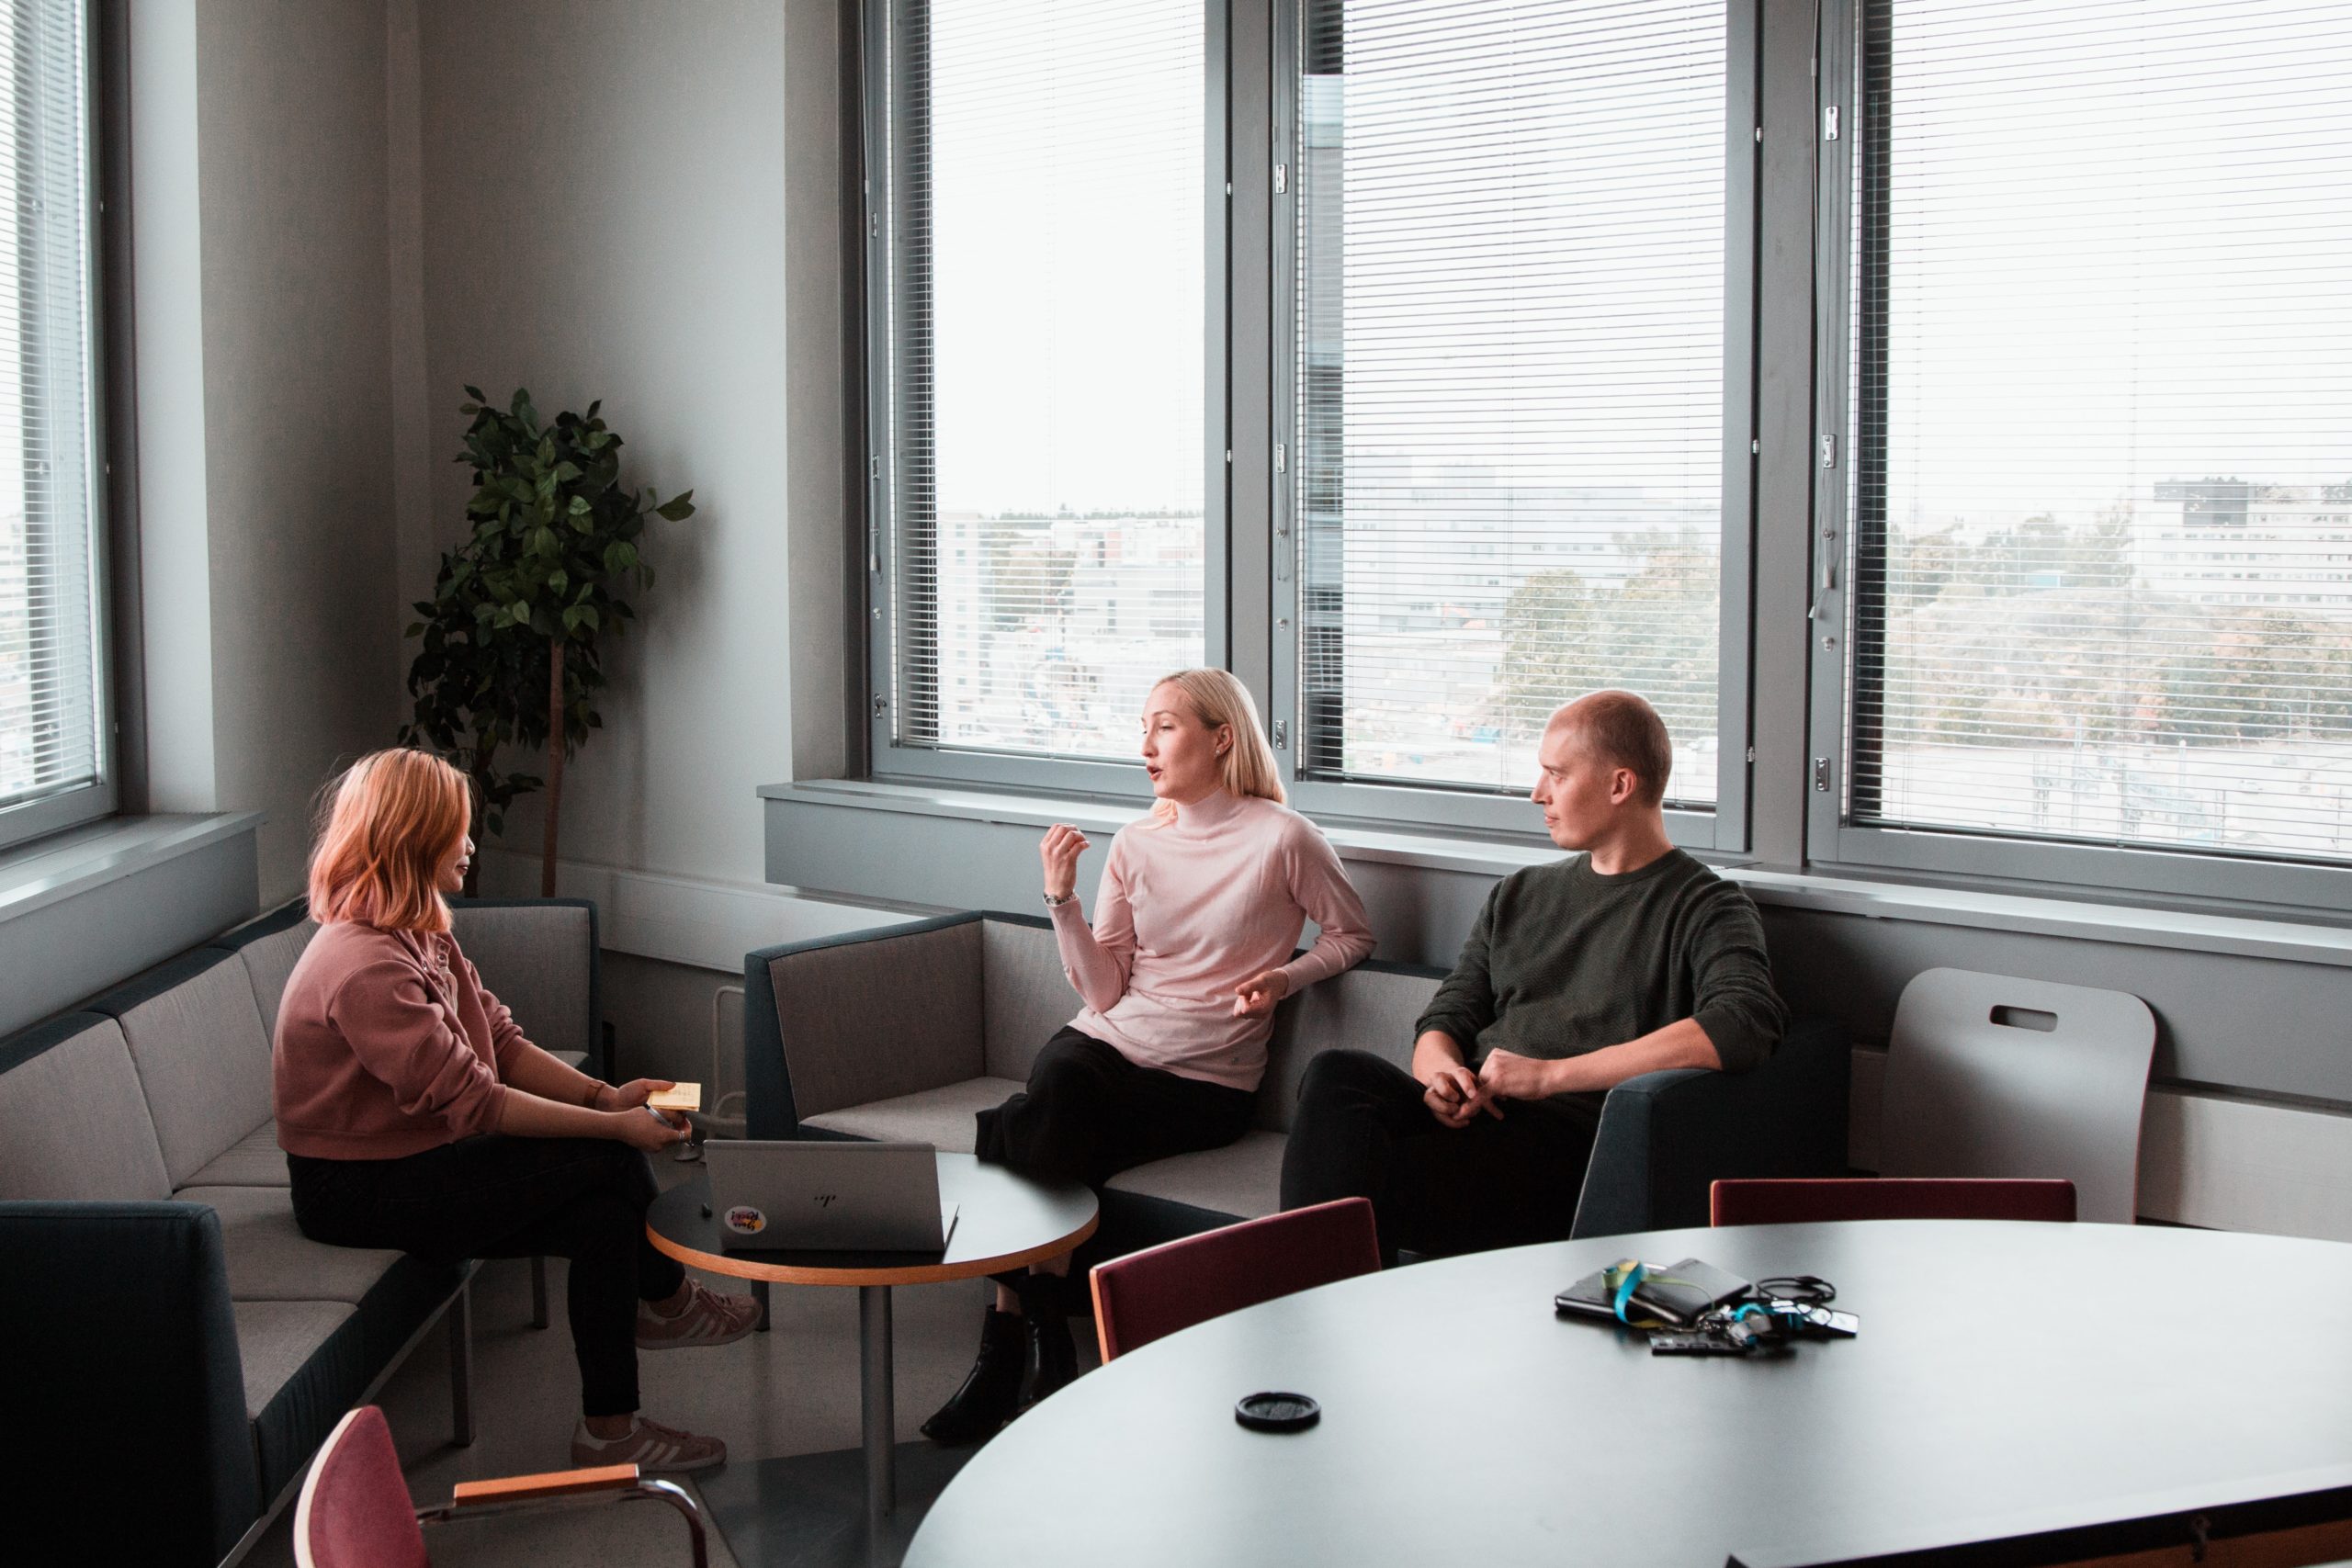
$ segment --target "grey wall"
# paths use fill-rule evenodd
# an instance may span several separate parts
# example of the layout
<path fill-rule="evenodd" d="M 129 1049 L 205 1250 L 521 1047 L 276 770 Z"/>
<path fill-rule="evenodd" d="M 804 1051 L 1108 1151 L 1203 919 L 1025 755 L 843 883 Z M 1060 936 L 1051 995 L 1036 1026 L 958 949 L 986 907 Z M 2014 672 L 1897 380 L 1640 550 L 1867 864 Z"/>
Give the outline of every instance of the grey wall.
<path fill-rule="evenodd" d="M 636 602 L 641 619 L 611 646 L 604 727 L 565 774 L 565 859 L 712 878 L 746 878 L 761 857 L 756 784 L 839 767 L 843 724 L 838 308 L 832 204 L 834 59 L 830 4 L 614 5 L 603 0 L 416 0 L 425 509 L 403 519 L 403 570 L 424 574 L 459 528 L 469 479 L 458 465 L 464 383 L 502 398 L 526 385 L 544 413 L 602 398 L 637 484 L 695 491 L 698 514 L 684 525 L 658 524 L 647 552 L 660 581 Z M 535 851 L 540 828 L 536 798 L 509 817 L 507 844 Z M 790 220 L 802 199 L 825 209 L 813 235 Z"/>
<path fill-rule="evenodd" d="M 260 897 L 272 903 L 300 891 L 312 793 L 341 761 L 390 740 L 398 716 L 387 356 L 386 19 L 380 0 L 208 0 L 194 6 L 144 0 L 132 7 L 132 97 L 141 536 L 153 807 L 164 811 L 261 810 Z"/>

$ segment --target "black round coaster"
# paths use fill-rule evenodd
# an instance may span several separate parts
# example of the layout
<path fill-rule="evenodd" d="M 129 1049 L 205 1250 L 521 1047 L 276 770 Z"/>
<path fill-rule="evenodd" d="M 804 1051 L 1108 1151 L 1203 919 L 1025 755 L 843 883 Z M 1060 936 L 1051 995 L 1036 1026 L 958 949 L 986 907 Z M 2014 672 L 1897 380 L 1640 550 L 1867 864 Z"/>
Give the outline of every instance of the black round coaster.
<path fill-rule="evenodd" d="M 1249 1394 L 1236 1404 L 1235 1416 L 1238 1424 L 1253 1430 L 1271 1432 L 1297 1432 L 1315 1426 L 1319 1419 L 1319 1405 L 1313 1398 L 1297 1393 L 1264 1392 Z"/>

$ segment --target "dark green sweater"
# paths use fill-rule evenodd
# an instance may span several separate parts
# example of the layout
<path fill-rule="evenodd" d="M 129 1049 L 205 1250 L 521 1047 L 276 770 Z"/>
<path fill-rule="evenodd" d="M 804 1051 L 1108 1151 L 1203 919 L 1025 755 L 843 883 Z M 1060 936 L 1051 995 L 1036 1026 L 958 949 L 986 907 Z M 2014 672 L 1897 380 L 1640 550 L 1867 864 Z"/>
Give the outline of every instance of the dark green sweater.
<path fill-rule="evenodd" d="M 1728 1072 L 1752 1069 L 1770 1053 L 1786 1025 L 1786 1010 L 1772 984 L 1760 920 L 1748 895 L 1677 849 L 1637 871 L 1611 876 L 1593 873 L 1585 855 L 1513 873 L 1498 884 L 1481 910 L 1454 968 L 1418 1022 L 1417 1032 L 1440 1030 L 1455 1039 L 1474 1065 L 1493 1049 L 1555 1060 L 1631 1041 L 1683 1019 L 1696 1018 Z"/>

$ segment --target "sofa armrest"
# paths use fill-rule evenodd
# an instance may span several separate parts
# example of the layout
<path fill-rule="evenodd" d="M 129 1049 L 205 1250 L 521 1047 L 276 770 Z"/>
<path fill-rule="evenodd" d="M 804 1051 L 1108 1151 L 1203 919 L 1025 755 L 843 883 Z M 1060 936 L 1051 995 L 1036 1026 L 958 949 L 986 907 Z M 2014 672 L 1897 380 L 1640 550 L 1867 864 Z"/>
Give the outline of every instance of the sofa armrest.
<path fill-rule="evenodd" d="M 457 942 L 482 976 L 484 986 L 508 1008 L 527 1036 L 545 1050 L 584 1052 L 582 1071 L 605 1077 L 613 1070 L 602 1037 L 600 942 L 596 905 L 582 898 L 450 899 Z"/>
<path fill-rule="evenodd" d="M 753 1139 L 829 1135 L 801 1128 L 801 1118 L 964 1081 L 985 1074 L 981 914 L 968 912 L 753 951 L 746 956 L 744 1038 L 747 1132 Z"/>
<path fill-rule="evenodd" d="M 82 1545 L 92 1559 L 126 1555 L 172 1568 L 212 1568 L 261 1513 L 262 1500 L 218 1218 L 210 1208 L 179 1201 L 0 1201 L 0 1346 L 6 1346 L 11 1408 L 28 1413 L 43 1433 L 40 1440 L 11 1444 L 8 1482 L 12 1494 L 52 1518 L 74 1520 L 88 1532 Z"/>
<path fill-rule="evenodd" d="M 1710 1183 L 1723 1178 L 1836 1176 L 1845 1174 L 1850 1052 L 1845 1029 L 1832 1021 L 1815 1019 L 1794 1023 L 1767 1062 L 1745 1075 L 1682 1068 L 1642 1075 L 1609 1091 L 1571 1234 L 1577 1238 L 1707 1224 Z"/>

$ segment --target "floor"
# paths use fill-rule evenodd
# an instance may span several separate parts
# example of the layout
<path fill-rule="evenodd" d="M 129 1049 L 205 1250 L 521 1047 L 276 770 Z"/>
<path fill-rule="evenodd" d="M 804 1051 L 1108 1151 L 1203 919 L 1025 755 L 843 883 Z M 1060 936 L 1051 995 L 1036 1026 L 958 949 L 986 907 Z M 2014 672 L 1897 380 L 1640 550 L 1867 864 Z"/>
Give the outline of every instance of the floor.
<path fill-rule="evenodd" d="M 411 1356 L 378 1395 L 399 1447 L 413 1498 L 420 1507 L 446 1502 L 454 1482 L 569 1468 L 569 1442 L 579 1412 L 577 1379 L 562 1314 L 562 1261 L 549 1259 L 553 1325 L 532 1330 L 527 1263 L 487 1262 L 474 1282 L 476 1442 L 466 1450 L 450 1446 L 447 1336 L 436 1331 Z M 643 1355 L 639 1378 L 648 1416 L 725 1439 L 732 1461 L 854 1448 L 859 1443 L 857 1292 L 776 1286 L 772 1296 L 772 1330 L 729 1346 Z M 684 1529 L 674 1513 L 657 1503 L 573 1505 L 531 1515 L 428 1526 L 427 1547 L 439 1568 L 494 1563 L 517 1567 L 594 1563 L 605 1568 L 685 1564 Z M 899 1289 L 894 1293 L 898 1437 L 915 1441 L 921 1423 L 962 1381 L 977 1345 L 979 1320 L 993 1286 L 979 1280 Z M 292 1568 L 291 1504 L 245 1561 L 254 1568 Z M 1072 1320 L 1082 1360 L 1092 1365 L 1091 1336 Z M 734 1561 L 714 1535 L 711 1562 L 733 1568 Z M 690 1169 L 656 1158 L 665 1184 Z M 708 1280 L 721 1289 L 741 1289 L 741 1281 Z"/>

